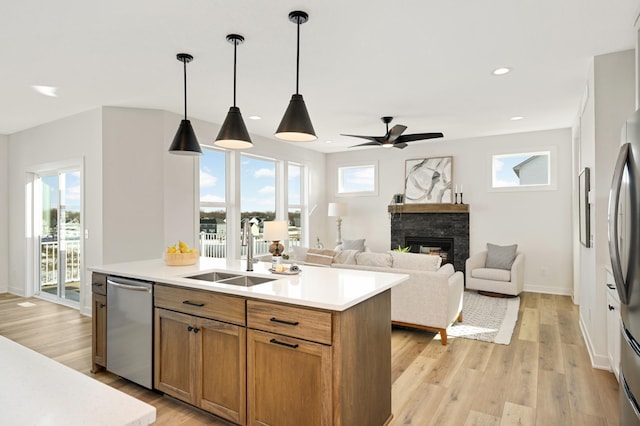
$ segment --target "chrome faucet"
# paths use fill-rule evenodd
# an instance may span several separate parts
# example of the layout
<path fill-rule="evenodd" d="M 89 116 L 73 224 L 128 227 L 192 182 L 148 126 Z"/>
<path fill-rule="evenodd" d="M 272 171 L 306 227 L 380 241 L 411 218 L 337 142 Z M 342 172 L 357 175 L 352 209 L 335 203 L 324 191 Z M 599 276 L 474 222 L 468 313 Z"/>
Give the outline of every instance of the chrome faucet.
<path fill-rule="evenodd" d="M 244 221 L 243 230 L 241 237 L 241 246 L 247 246 L 247 271 L 253 271 L 253 265 L 254 261 L 253 256 L 253 234 L 251 229 L 252 223 L 248 219 Z"/>

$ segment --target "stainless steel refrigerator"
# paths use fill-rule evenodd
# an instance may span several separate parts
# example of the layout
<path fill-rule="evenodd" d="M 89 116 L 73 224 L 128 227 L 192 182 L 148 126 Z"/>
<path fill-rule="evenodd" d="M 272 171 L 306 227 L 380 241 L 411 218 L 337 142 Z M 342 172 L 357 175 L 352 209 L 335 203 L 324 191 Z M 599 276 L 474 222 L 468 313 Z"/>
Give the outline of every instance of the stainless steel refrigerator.
<path fill-rule="evenodd" d="M 613 275 L 621 303 L 621 325 L 622 341 L 621 345 L 620 388 L 620 417 L 621 425 L 640 425 L 640 244 L 640 110 L 627 120 L 622 129 L 621 146 L 615 167 L 609 201 L 609 248 Z"/>

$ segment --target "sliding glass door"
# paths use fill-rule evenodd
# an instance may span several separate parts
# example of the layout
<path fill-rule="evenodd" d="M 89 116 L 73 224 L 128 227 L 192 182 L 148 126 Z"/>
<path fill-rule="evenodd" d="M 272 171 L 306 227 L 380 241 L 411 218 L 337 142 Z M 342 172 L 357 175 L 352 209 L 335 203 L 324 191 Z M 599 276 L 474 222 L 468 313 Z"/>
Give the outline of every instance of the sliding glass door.
<path fill-rule="evenodd" d="M 81 263 L 80 255 L 81 251 L 81 176 L 79 170 L 65 170 L 50 174 L 38 176 L 36 188 L 39 188 L 39 195 L 41 220 L 38 251 L 39 263 L 39 294 L 44 297 L 56 299 L 72 305 L 78 304 L 80 299 Z"/>

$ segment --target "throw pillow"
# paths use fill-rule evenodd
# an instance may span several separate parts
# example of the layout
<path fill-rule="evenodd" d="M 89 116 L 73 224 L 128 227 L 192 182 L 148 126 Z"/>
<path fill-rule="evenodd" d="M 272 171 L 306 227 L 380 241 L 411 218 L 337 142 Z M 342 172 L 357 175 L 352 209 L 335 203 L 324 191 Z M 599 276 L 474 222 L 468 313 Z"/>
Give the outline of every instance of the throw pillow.
<path fill-rule="evenodd" d="M 305 260 L 305 264 L 309 265 L 318 266 L 330 266 L 332 262 L 335 255 L 335 251 L 328 249 L 314 249 L 310 248 L 307 252 Z"/>
<path fill-rule="evenodd" d="M 356 240 L 343 240 L 342 243 L 342 250 L 353 250 L 364 251 L 364 246 L 366 239 L 360 239 Z"/>
<path fill-rule="evenodd" d="M 515 261 L 517 249 L 517 244 L 506 246 L 501 246 L 487 243 L 487 255 L 485 265 L 486 268 L 510 270 L 513 263 Z"/>
<path fill-rule="evenodd" d="M 393 259 L 393 268 L 400 269 L 410 269 L 436 272 L 440 266 L 442 261 L 441 256 L 413 253 L 408 253 L 393 251 L 388 251 L 391 255 Z"/>
<path fill-rule="evenodd" d="M 379 267 L 392 267 L 392 256 L 388 253 L 361 252 L 358 252 L 356 256 L 356 265 Z"/>
<path fill-rule="evenodd" d="M 305 260 L 307 253 L 309 249 L 308 247 L 294 246 L 291 248 L 293 249 L 293 253 L 292 260 L 303 261 Z"/>
<path fill-rule="evenodd" d="M 341 264 L 356 265 L 356 254 L 359 252 L 356 250 L 345 250 L 337 251 L 336 249 L 336 255 L 334 256 L 333 263 Z"/>

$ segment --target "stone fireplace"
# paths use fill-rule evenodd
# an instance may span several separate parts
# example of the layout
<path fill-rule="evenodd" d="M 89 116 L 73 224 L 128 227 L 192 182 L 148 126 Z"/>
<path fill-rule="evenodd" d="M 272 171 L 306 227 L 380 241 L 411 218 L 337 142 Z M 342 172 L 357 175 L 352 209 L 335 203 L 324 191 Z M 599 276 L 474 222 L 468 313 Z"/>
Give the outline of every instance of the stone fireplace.
<path fill-rule="evenodd" d="M 399 246 L 410 247 L 410 251 L 415 253 L 434 254 L 440 255 L 443 259 L 443 264 L 452 262 L 456 271 L 465 271 L 465 262 L 469 255 L 469 206 L 457 204 L 409 204 L 389 206 L 389 211 L 391 219 L 391 250 Z"/>

